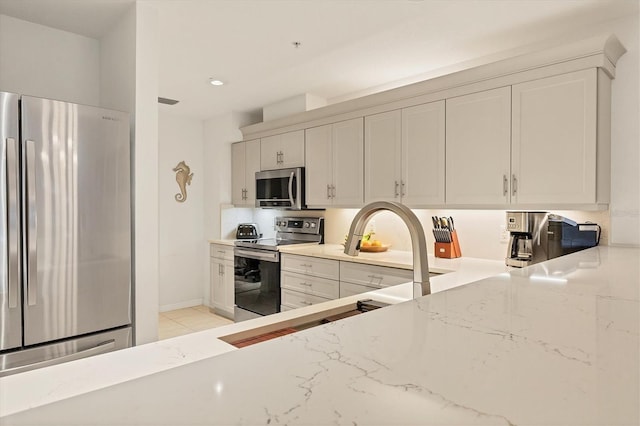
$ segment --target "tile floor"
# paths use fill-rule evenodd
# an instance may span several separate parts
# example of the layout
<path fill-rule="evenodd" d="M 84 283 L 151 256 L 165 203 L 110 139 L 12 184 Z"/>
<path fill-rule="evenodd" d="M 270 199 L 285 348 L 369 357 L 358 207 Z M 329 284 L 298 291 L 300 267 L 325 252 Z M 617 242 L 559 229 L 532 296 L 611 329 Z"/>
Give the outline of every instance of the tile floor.
<path fill-rule="evenodd" d="M 160 340 L 166 339 L 174 337 L 221 326 L 233 323 L 233 321 L 210 312 L 208 307 L 202 305 L 194 307 L 185 308 L 172 311 L 162 312 L 159 315 L 158 335 Z"/>

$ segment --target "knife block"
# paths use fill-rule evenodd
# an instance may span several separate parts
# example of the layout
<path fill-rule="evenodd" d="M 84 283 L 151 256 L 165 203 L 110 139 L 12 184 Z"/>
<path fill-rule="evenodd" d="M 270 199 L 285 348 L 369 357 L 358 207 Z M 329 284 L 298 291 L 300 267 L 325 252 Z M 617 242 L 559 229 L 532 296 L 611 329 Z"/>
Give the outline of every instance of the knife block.
<path fill-rule="evenodd" d="M 435 257 L 444 258 L 456 258 L 461 257 L 461 251 L 456 230 L 451 231 L 451 236 L 452 242 L 435 242 L 435 247 L 434 249 Z"/>

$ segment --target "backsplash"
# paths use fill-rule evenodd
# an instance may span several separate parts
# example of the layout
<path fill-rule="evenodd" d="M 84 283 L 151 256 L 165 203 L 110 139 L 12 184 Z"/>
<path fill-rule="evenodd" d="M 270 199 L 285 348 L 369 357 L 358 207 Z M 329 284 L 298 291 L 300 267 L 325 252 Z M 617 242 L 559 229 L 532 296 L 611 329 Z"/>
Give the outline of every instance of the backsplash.
<path fill-rule="evenodd" d="M 497 260 L 505 258 L 508 242 L 501 242 L 501 236 L 505 223 L 505 210 L 432 210 L 412 209 L 423 225 L 427 238 L 427 246 L 429 253 L 433 254 L 434 241 L 431 216 L 453 216 L 463 256 Z M 392 249 L 407 251 L 411 251 L 411 239 L 407 228 L 400 218 L 390 212 L 382 212 L 373 217 L 366 229 L 369 230 L 372 222 L 375 233 L 375 238 L 386 244 L 390 244 Z M 339 243 L 343 242 L 348 231 L 352 220 L 359 209 L 327 209 L 325 213 L 325 241 L 329 243 Z M 602 232 L 600 244 L 607 245 L 609 232 L 609 212 L 557 211 L 550 212 L 558 214 L 580 222 L 594 222 L 602 227 Z"/>
<path fill-rule="evenodd" d="M 501 236 L 505 223 L 505 210 L 435 210 L 413 209 L 425 229 L 429 253 L 433 253 L 433 240 L 431 216 L 453 216 L 457 230 L 463 256 L 497 260 L 504 259 L 507 248 L 507 242 L 501 242 Z M 235 208 L 230 205 L 223 205 L 221 209 L 221 239 L 235 239 L 236 224 L 246 222 L 257 223 L 265 238 L 275 237 L 274 218 L 278 216 L 288 216 L 303 217 L 316 216 L 325 217 L 325 243 L 343 243 L 357 209 L 338 209 L 295 211 L 288 211 L 269 209 Z M 411 251 L 411 239 L 405 224 L 391 212 L 382 212 L 373 217 L 366 229 L 373 227 L 376 239 L 391 245 L 394 250 Z M 609 240 L 609 211 L 594 212 L 576 211 L 551 211 L 551 213 L 562 215 L 578 222 L 594 222 L 601 226 L 602 230 L 600 245 L 607 245 Z"/>

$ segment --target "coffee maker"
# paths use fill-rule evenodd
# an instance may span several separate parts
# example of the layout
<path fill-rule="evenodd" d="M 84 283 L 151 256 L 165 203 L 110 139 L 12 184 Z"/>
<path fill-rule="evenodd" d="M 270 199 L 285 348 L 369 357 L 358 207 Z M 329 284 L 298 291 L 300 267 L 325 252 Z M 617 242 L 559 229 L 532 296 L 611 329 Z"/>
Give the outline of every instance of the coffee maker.
<path fill-rule="evenodd" d="M 510 238 L 507 252 L 506 261 L 507 266 L 523 267 L 547 260 L 547 233 L 545 228 L 547 220 L 547 212 L 536 212 L 515 211 L 506 213 L 506 230 L 510 232 Z"/>

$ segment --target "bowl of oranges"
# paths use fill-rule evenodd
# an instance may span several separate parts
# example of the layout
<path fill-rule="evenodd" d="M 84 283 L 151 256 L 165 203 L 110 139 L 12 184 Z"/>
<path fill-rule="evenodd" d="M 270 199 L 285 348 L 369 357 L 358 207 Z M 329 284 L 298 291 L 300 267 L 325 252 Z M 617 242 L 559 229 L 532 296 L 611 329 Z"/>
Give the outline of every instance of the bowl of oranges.
<path fill-rule="evenodd" d="M 360 245 L 360 252 L 384 252 L 388 250 L 391 246 L 383 243 L 379 240 L 373 238 L 373 232 L 363 235 Z M 347 237 L 345 235 L 345 242 Z"/>
<path fill-rule="evenodd" d="M 362 239 L 360 246 L 360 251 L 365 252 L 384 252 L 389 249 L 390 245 L 384 245 L 381 241 L 373 239 L 374 240 L 366 240 Z"/>

